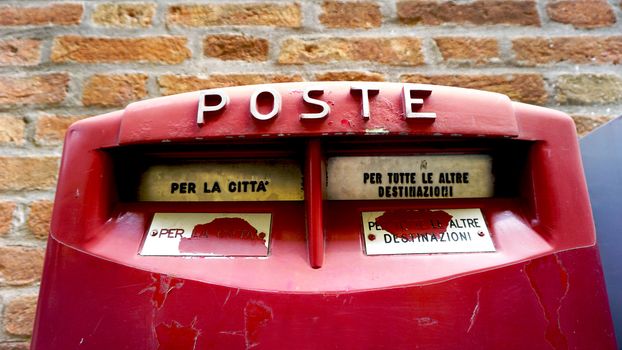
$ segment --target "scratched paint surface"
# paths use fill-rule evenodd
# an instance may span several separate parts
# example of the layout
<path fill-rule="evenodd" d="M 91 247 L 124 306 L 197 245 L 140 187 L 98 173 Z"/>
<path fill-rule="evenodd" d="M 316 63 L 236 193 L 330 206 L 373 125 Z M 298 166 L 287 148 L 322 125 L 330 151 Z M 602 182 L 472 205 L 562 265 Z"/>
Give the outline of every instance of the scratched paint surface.
<path fill-rule="evenodd" d="M 33 347 L 39 349 L 248 349 L 273 349 L 362 348 L 389 349 L 418 347 L 428 349 L 611 349 L 615 347 L 604 287 L 596 247 L 581 248 L 504 267 L 425 285 L 410 285 L 352 293 L 345 291 L 319 291 L 315 293 L 290 293 L 241 289 L 208 284 L 140 270 L 101 259 L 58 244 L 52 239 L 49 255 L 62 258 L 55 273 L 47 277 L 40 313 L 42 325 L 33 338 Z"/>
<path fill-rule="evenodd" d="M 147 232 L 140 254 L 147 256 L 249 256 L 267 256 L 269 251 L 271 218 L 271 214 L 235 213 L 156 213 Z"/>
<path fill-rule="evenodd" d="M 362 212 L 362 220 L 365 251 L 367 255 L 436 253 L 489 252 L 494 252 L 495 248 L 492 238 L 480 209 L 399 209 L 380 212 Z"/>

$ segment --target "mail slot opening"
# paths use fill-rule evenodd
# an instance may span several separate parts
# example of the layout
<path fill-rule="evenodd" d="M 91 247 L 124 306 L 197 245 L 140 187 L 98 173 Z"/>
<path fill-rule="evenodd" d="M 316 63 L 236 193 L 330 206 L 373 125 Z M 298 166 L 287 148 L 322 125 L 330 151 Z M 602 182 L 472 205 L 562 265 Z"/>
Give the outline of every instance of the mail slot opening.
<path fill-rule="evenodd" d="M 144 229 L 146 233 L 140 248 L 140 256 L 268 257 L 271 253 L 274 240 L 287 241 L 280 246 L 304 244 L 304 212 L 302 180 L 302 153 L 300 145 L 296 141 L 288 143 L 286 148 L 282 143 L 237 141 L 229 143 L 208 142 L 157 147 L 143 145 L 116 149 L 112 154 L 116 167 L 116 180 L 120 193 L 120 210 L 134 211 L 138 206 L 147 219 Z M 283 224 L 283 217 L 296 218 Z"/>
<path fill-rule="evenodd" d="M 112 153 L 116 167 L 116 178 L 121 204 L 142 203 L 151 220 L 142 249 L 143 255 L 258 256 L 279 254 L 272 242 L 285 239 L 291 244 L 305 245 L 309 233 L 305 224 L 316 220 L 318 229 L 326 233 L 329 240 L 356 231 L 356 237 L 348 236 L 348 240 L 358 245 L 361 253 L 372 253 L 367 245 L 382 228 L 377 221 L 390 216 L 446 213 L 453 218 L 443 225 L 473 224 L 472 231 L 440 232 L 426 236 L 411 229 L 408 233 L 411 240 L 460 240 L 482 240 L 478 234 L 489 240 L 487 249 L 475 245 L 470 251 L 494 251 L 486 218 L 500 202 L 510 203 L 518 215 L 526 215 L 530 194 L 525 190 L 529 181 L 527 161 L 532 143 L 505 139 L 412 138 L 379 136 L 367 137 L 326 137 L 318 143 L 318 159 L 309 159 L 310 139 L 260 142 L 234 140 L 229 143 L 204 141 L 155 147 L 131 146 L 115 149 Z M 320 185 L 306 186 L 308 161 L 316 161 L 322 169 Z M 311 197 L 318 198 L 327 218 L 305 210 Z M 286 218 L 299 217 L 299 223 L 290 222 L 288 229 L 278 228 Z M 210 237 L 225 241 L 220 247 L 203 244 Z M 353 218 L 346 228 L 341 225 L 345 217 Z M 382 231 L 377 238 L 386 240 L 387 232 Z M 163 246 L 166 239 L 180 242 Z"/>

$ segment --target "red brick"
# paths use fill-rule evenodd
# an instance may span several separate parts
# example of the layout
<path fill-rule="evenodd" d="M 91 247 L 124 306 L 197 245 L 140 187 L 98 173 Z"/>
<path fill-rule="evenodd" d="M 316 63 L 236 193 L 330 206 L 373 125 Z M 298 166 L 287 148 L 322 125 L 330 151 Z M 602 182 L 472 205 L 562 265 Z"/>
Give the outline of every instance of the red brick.
<path fill-rule="evenodd" d="M 0 66 L 28 66 L 37 65 L 40 61 L 40 46 L 41 42 L 39 40 L 25 39 L 10 39 L 0 41 Z"/>
<path fill-rule="evenodd" d="M 246 36 L 244 35 L 209 35 L 203 40 L 204 56 L 218 58 L 222 60 L 266 61 L 268 58 L 269 43 L 267 39 Z"/>
<path fill-rule="evenodd" d="M 577 28 L 589 28 L 608 27 L 616 24 L 616 18 L 612 7 L 608 4 L 606 0 L 563 0 L 559 1 L 550 1 L 547 5 L 546 9 L 550 18 L 554 21 L 566 24 L 571 24 Z"/>
<path fill-rule="evenodd" d="M 24 145 L 24 141 L 25 122 L 22 117 L 7 115 L 0 115 L 0 144 Z"/>
<path fill-rule="evenodd" d="M 37 300 L 37 296 L 20 296 L 10 301 L 4 311 L 4 317 L 5 331 L 10 334 L 22 336 L 28 336 L 32 335 Z"/>
<path fill-rule="evenodd" d="M 596 128 L 608 122 L 613 119 L 613 117 L 607 116 L 597 116 L 575 115 L 571 116 L 575 123 L 578 136 L 584 136 L 586 135 Z"/>
<path fill-rule="evenodd" d="M 16 286 L 21 285 L 27 285 L 39 280 L 42 272 L 44 253 L 44 249 L 40 248 L 34 248 L 13 246 L 9 247 L 5 246 L 0 246 L 0 280 L 6 285 Z"/>
<path fill-rule="evenodd" d="M 523 26 L 539 26 L 540 22 L 535 1 L 531 0 L 478 0 L 466 2 L 427 0 L 402 0 L 397 3 L 398 18 L 403 24 L 418 25 L 466 24 L 485 25 L 505 24 Z"/>
<path fill-rule="evenodd" d="M 429 84 L 444 85 L 483 90 L 505 94 L 513 100 L 535 104 L 546 104 L 548 97 L 544 84 L 544 80 L 542 76 L 538 74 L 522 74 L 500 75 L 434 75 L 406 74 L 401 76 L 401 81 L 405 82 Z"/>
<path fill-rule="evenodd" d="M 303 81 L 303 78 L 299 75 L 265 74 L 213 74 L 206 78 L 191 76 L 165 75 L 158 77 L 158 82 L 160 89 L 162 95 L 169 95 L 192 91 L 232 86 L 258 84 L 275 83 Z"/>
<path fill-rule="evenodd" d="M 424 64 L 424 58 L 421 49 L 420 39 L 407 37 L 394 37 L 392 38 L 336 38 L 314 39 L 300 39 L 294 38 L 288 39 L 283 42 L 278 60 L 279 64 L 322 64 L 341 61 L 369 61 L 391 65 L 416 66 Z"/>
<path fill-rule="evenodd" d="M 31 25 L 78 25 L 81 21 L 81 17 L 83 12 L 83 8 L 81 4 L 69 3 L 58 3 L 45 6 L 32 7 L 12 6 L 5 5 L 0 7 L 0 25 L 8 26 Z"/>
<path fill-rule="evenodd" d="M 67 116 L 43 115 L 38 118 L 36 122 L 35 133 L 35 143 L 42 145 L 57 145 L 63 142 L 66 131 L 71 124 L 87 116 Z"/>
<path fill-rule="evenodd" d="M 176 5 L 169 7 L 166 20 L 168 25 L 178 25 L 192 27 L 233 25 L 256 25 L 280 27 L 289 27 L 296 28 L 301 26 L 302 18 L 299 4 L 295 3 L 281 3 L 277 4 L 267 3 L 232 3 L 230 4 Z"/>
<path fill-rule="evenodd" d="M 62 73 L 51 73 L 49 74 L 33 75 L 25 77 L 5 76 L 0 76 L 0 105 L 49 104 L 56 104 L 62 102 L 66 96 L 69 79 L 69 75 Z"/>
<path fill-rule="evenodd" d="M 56 38 L 52 47 L 51 60 L 58 63 L 67 62 L 93 63 L 108 62 L 142 62 L 175 64 L 180 63 L 190 57 L 190 51 L 187 47 L 187 41 L 186 37 L 169 36 L 125 38 L 84 37 L 78 36 L 62 36 Z"/>
<path fill-rule="evenodd" d="M 29 350 L 30 348 L 30 343 L 21 341 L 9 341 L 7 342 L 0 342 L 0 350 Z"/>
<path fill-rule="evenodd" d="M 315 76 L 315 80 L 320 81 L 384 81 L 385 79 L 384 75 L 379 73 L 371 72 L 347 71 L 332 71 L 330 72 L 317 73 Z"/>
<path fill-rule="evenodd" d="M 512 41 L 512 47 L 519 62 L 530 65 L 563 62 L 564 61 L 583 64 L 590 63 L 608 63 L 619 64 L 622 60 L 622 36 L 601 37 L 591 36 L 582 36 L 580 37 L 559 37 L 553 38 L 531 37 L 516 39 Z"/>
<path fill-rule="evenodd" d="M 0 191 L 44 190 L 53 189 L 56 184 L 58 169 L 58 163 L 59 159 L 56 157 L 20 157 L 2 156 L 0 159 Z"/>
<path fill-rule="evenodd" d="M 97 5 L 92 15 L 93 22 L 103 26 L 116 27 L 136 28 L 139 27 L 150 27 L 156 11 L 156 4 L 152 3 L 105 3 Z"/>
<path fill-rule="evenodd" d="M 467 62 L 484 63 L 492 61 L 494 59 L 499 58 L 499 48 L 497 40 L 492 38 L 449 37 L 440 37 L 434 39 L 439 50 L 442 56 L 445 61 Z"/>
<path fill-rule="evenodd" d="M 382 15 L 378 4 L 374 2 L 360 1 L 324 1 L 322 5 L 322 13 L 319 18 L 321 23 L 325 26 L 331 28 L 373 28 L 380 27 L 382 23 Z"/>
<path fill-rule="evenodd" d="M 12 225 L 13 217 L 16 206 L 16 204 L 12 202 L 0 202 L 0 236 L 3 236 L 10 232 Z"/>
<path fill-rule="evenodd" d="M 83 92 L 82 101 L 85 106 L 123 106 L 129 103 L 147 97 L 147 76 L 143 74 L 126 74 L 110 75 L 98 74 L 91 77 L 86 81 Z"/>
<path fill-rule="evenodd" d="M 53 206 L 53 202 L 45 200 L 41 200 L 30 203 L 29 210 L 27 221 L 27 225 L 31 233 L 38 239 L 47 239 L 49 232 L 50 228 L 50 224 Z"/>

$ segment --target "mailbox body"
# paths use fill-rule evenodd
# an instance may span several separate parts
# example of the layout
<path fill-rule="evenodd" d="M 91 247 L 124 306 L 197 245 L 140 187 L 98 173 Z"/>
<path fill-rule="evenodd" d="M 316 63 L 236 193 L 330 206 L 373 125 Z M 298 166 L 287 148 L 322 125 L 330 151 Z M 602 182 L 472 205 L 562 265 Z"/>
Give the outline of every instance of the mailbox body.
<path fill-rule="evenodd" d="M 249 106 L 254 92 L 266 86 L 247 86 L 222 89 L 230 101 L 222 111 L 205 114 L 204 124 L 197 124 L 198 92 L 138 102 L 121 111 L 77 122 L 67 133 L 45 263 L 32 346 L 36 349 L 85 348 L 89 349 L 320 348 L 427 348 L 598 349 L 616 348 L 594 229 L 573 123 L 564 113 L 510 101 L 505 95 L 439 86 L 424 86 L 431 91 L 418 112 L 436 114 L 436 119 L 404 119 L 404 84 L 375 83 L 376 94 L 369 98 L 370 118 L 361 117 L 361 96 L 353 92 L 350 83 L 302 83 L 270 85 L 282 98 L 280 113 L 266 121 L 251 117 Z M 495 193 L 487 198 L 332 200 L 325 194 L 326 161 L 334 157 L 455 154 L 490 154 L 496 167 Z M 232 201 L 143 201 L 129 195 L 141 180 L 129 180 L 142 161 L 153 158 L 173 164 L 180 159 L 254 160 L 288 158 L 301 165 L 303 196 L 302 200 Z M 362 213 L 383 211 L 478 208 L 482 214 L 495 247 L 491 252 L 378 255 L 366 255 Z M 267 257 L 150 256 L 140 254 L 156 213 L 270 213 L 270 250 Z M 302 99 L 305 89 L 316 86 L 325 90 L 321 97 L 332 109 L 324 119 L 302 120 L 300 114 L 318 111 Z M 270 109 L 260 105 L 259 112 L 267 114 Z"/>

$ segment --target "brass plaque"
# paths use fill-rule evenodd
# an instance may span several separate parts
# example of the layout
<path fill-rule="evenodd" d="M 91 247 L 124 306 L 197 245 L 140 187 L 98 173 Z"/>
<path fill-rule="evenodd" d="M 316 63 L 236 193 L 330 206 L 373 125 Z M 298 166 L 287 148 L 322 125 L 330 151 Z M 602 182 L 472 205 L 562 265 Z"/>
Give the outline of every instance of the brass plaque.
<path fill-rule="evenodd" d="M 144 201 L 276 201 L 303 200 L 303 182 L 300 167 L 295 161 L 278 161 L 246 162 L 214 162 L 210 161 L 193 163 L 179 164 L 156 165 L 149 167 L 142 176 L 139 187 L 139 200 Z"/>
<path fill-rule="evenodd" d="M 383 200 L 473 198 L 492 197 L 494 188 L 494 178 L 492 174 L 492 158 L 487 155 L 471 154 L 473 155 L 438 155 L 337 157 L 329 158 L 327 162 L 327 198 L 334 200 L 370 200 L 379 199 Z"/>

